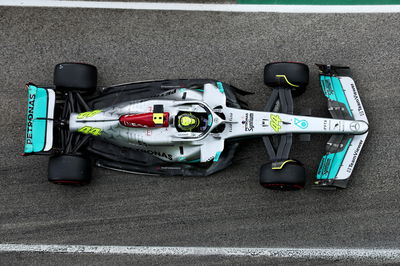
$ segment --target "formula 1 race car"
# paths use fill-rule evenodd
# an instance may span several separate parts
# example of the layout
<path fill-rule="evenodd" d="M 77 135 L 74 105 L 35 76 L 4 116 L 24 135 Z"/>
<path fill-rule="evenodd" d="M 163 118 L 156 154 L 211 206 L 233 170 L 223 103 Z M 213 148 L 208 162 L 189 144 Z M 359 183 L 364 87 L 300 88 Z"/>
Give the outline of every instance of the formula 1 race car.
<path fill-rule="evenodd" d="M 299 189 L 305 186 L 305 172 L 301 163 L 289 157 L 293 134 L 323 133 L 332 135 L 326 146 L 326 155 L 322 157 L 313 186 L 317 188 L 345 188 L 367 135 L 368 121 L 354 82 L 349 75 L 349 68 L 326 65 L 319 65 L 321 86 L 326 97 L 332 118 L 293 115 L 293 97 L 303 93 L 309 81 L 309 67 L 301 63 L 278 62 L 267 64 L 264 70 L 264 83 L 272 88 L 272 94 L 263 111 L 248 110 L 247 105 L 241 98 L 249 93 L 219 81 L 206 79 L 157 80 L 129 83 L 107 87 L 97 87 L 97 68 L 91 65 L 78 63 L 63 63 L 56 65 L 54 73 L 54 86 L 37 86 L 28 82 L 28 109 L 24 155 L 37 154 L 51 155 L 48 168 L 48 180 L 55 183 L 66 183 L 81 184 L 90 182 L 92 162 L 99 167 L 143 175 L 196 176 L 206 176 L 221 170 L 230 165 L 240 140 L 250 137 L 262 137 L 269 157 L 269 162 L 262 166 L 260 172 L 260 184 L 267 188 L 285 190 Z"/>

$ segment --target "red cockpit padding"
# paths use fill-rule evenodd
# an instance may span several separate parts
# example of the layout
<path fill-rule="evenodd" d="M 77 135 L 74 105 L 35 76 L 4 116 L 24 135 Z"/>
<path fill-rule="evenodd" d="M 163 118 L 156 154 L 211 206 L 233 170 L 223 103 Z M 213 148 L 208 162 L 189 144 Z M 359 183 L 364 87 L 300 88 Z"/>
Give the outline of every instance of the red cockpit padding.
<path fill-rule="evenodd" d="M 165 112 L 161 113 L 152 113 L 132 114 L 124 115 L 119 118 L 120 123 L 124 126 L 129 127 L 139 128 L 158 127 L 168 127 L 169 125 L 169 114 L 168 112 Z M 163 117 L 163 124 L 155 124 L 153 117 L 153 115 L 157 116 L 158 115 L 162 115 Z"/>

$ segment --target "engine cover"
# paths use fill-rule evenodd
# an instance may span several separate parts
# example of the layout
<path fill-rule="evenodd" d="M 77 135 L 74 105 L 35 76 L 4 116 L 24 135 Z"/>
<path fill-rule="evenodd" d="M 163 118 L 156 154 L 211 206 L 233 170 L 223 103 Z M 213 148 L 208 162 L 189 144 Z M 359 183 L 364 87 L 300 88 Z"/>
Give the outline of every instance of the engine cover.
<path fill-rule="evenodd" d="M 161 113 L 150 113 L 134 114 L 130 114 L 124 115 L 119 118 L 120 124 L 126 127 L 140 128 L 157 127 L 168 127 L 169 125 L 169 114 L 168 112 L 165 112 Z"/>

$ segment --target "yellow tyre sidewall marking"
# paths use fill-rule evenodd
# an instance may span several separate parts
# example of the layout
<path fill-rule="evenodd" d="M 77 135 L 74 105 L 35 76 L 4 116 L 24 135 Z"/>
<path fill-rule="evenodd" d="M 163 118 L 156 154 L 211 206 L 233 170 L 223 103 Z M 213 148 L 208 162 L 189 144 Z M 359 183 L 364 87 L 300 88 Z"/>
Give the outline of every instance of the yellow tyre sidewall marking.
<path fill-rule="evenodd" d="M 285 164 L 291 162 L 296 162 L 293 160 L 288 160 L 284 161 L 279 167 L 272 167 L 272 169 L 277 170 L 281 170 L 283 168 Z"/>
<path fill-rule="evenodd" d="M 290 81 L 289 83 L 289 81 L 286 76 L 287 75 L 276 75 L 276 77 L 284 78 L 284 79 L 288 85 L 289 84 L 291 86 L 295 87 L 299 87 L 299 85 L 292 84 Z"/>

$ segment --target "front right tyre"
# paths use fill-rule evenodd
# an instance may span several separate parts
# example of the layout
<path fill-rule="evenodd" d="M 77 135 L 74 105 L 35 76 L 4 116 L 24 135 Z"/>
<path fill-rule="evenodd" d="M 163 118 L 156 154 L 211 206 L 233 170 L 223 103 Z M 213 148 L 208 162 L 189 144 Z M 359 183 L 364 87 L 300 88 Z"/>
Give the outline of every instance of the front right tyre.
<path fill-rule="evenodd" d="M 260 170 L 260 184 L 264 187 L 269 189 L 278 190 L 298 190 L 304 188 L 305 182 L 305 169 L 300 163 L 296 161 L 289 160 L 282 165 L 280 169 L 273 169 L 272 163 L 268 163 L 263 165 Z"/>

